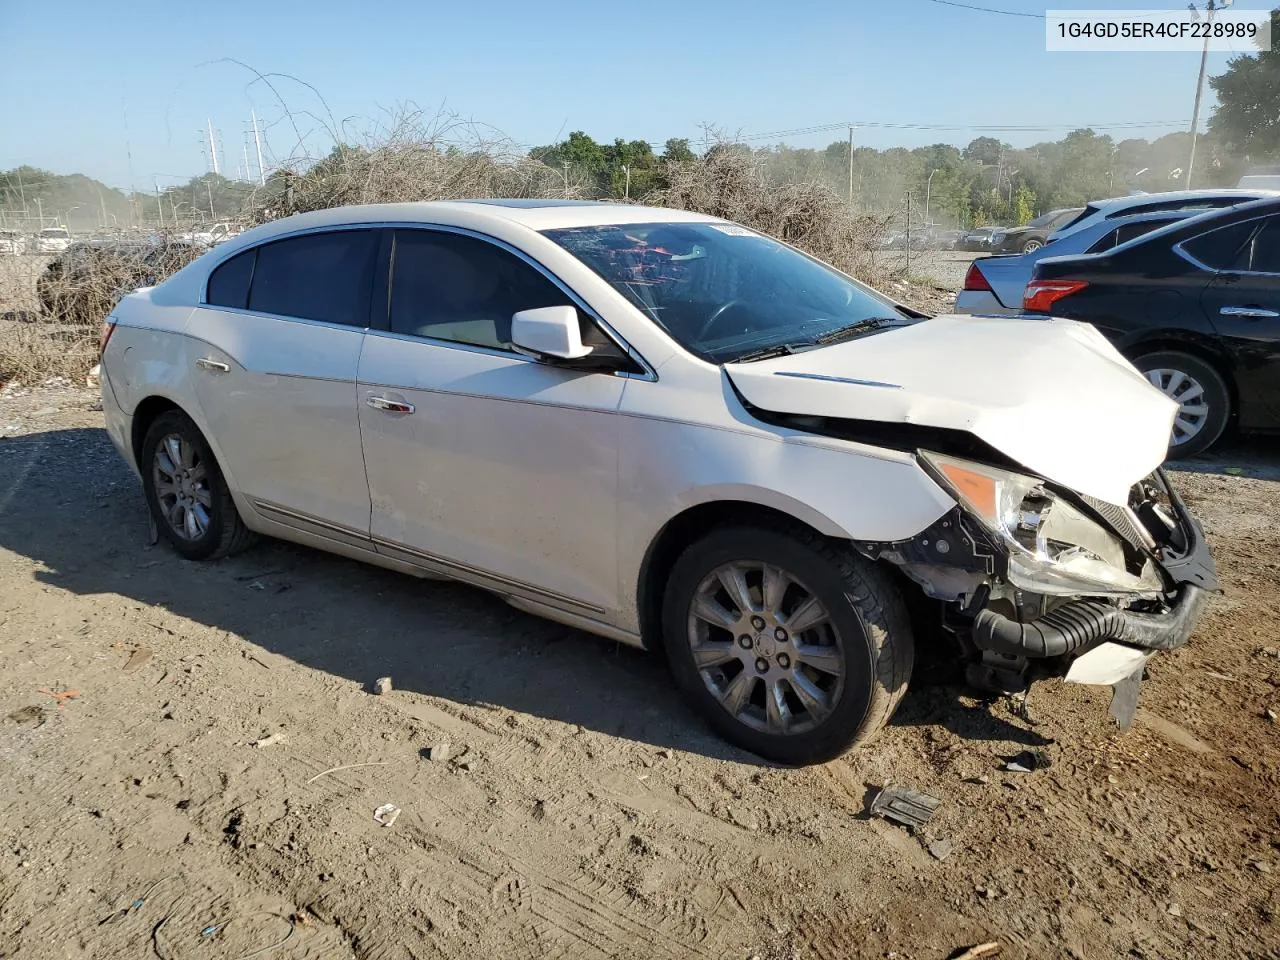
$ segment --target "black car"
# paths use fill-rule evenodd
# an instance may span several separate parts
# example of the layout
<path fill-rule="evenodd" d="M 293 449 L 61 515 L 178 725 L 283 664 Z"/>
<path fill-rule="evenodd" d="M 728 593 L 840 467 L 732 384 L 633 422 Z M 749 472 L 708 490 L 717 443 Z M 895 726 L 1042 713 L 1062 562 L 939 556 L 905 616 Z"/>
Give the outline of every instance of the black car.
<path fill-rule="evenodd" d="M 1059 228 L 1068 224 L 1084 211 L 1084 207 L 1054 210 L 1037 217 L 1021 227 L 998 229 L 993 237 L 993 247 L 995 252 L 1008 253 L 1028 253 L 1039 249 L 1046 244 L 1050 235 Z"/>
<path fill-rule="evenodd" d="M 1040 259 L 1025 292 L 1024 310 L 1092 323 L 1156 386 L 1180 404 L 1171 439 L 1171 457 L 1193 456 L 1209 448 L 1232 422 L 1242 431 L 1280 431 L 1280 199 L 1266 199 L 1203 214 L 1142 236 L 1102 254 Z"/>

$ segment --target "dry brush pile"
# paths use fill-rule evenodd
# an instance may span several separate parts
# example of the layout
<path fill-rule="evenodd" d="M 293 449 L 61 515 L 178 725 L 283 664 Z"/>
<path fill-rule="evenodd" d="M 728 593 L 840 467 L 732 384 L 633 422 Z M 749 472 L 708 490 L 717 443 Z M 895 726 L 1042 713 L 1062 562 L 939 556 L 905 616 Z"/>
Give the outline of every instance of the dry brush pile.
<path fill-rule="evenodd" d="M 474 124 L 434 121 L 426 126 L 412 114 L 363 144 L 340 146 L 318 161 L 303 160 L 278 172 L 253 198 L 245 219 L 259 223 L 291 214 L 350 204 L 492 197 L 542 198 L 588 195 L 588 190 L 551 167 L 522 155 L 506 141 L 485 139 Z M 159 282 L 200 252 L 187 244 L 81 246 L 61 258 L 23 256 L 0 258 L 0 384 L 10 379 L 30 382 L 57 375 L 81 379 L 94 361 L 99 325 L 121 295 L 140 285 Z M 773 182 L 759 157 L 723 144 L 697 159 L 665 165 L 663 186 L 639 201 L 729 218 L 783 240 L 869 283 L 884 285 L 892 279 L 872 251 L 872 241 L 885 229 L 886 220 L 857 213 L 835 191 L 820 182 Z M 908 299 L 924 300 L 899 281 L 895 292 Z"/>
<path fill-rule="evenodd" d="M 75 245 L 64 254 L 52 256 L 11 255 L 0 258 L 0 384 L 12 380 L 32 384 L 57 375 L 81 381 L 97 359 L 98 338 L 102 321 L 125 293 L 160 281 L 196 258 L 203 250 L 192 245 L 160 238 L 94 241 Z"/>

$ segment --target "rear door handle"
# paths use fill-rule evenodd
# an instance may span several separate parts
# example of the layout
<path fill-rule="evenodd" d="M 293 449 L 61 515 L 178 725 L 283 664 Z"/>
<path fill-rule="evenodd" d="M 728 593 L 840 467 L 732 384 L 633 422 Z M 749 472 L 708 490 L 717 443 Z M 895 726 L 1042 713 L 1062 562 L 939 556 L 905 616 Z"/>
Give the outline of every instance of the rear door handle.
<path fill-rule="evenodd" d="M 1280 311 L 1271 310 L 1259 307 L 1245 306 L 1227 306 L 1220 309 L 1220 315 L 1227 316 L 1261 319 L 1266 318 L 1280 318 Z"/>
<path fill-rule="evenodd" d="M 384 397 L 372 396 L 366 399 L 367 406 L 390 413 L 407 414 L 413 414 L 417 408 L 412 404 L 405 402 L 391 400 Z"/>
<path fill-rule="evenodd" d="M 229 372 L 230 368 L 228 364 L 208 358 L 200 358 L 195 361 L 195 364 L 198 368 L 217 373 L 225 373 Z"/>

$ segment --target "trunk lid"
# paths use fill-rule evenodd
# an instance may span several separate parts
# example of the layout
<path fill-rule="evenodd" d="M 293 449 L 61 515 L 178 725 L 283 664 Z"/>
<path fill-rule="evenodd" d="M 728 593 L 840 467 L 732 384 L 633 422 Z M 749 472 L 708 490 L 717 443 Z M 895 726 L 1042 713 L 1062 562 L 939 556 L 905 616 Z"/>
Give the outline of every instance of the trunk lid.
<path fill-rule="evenodd" d="M 1125 504 L 1130 487 L 1164 462 L 1177 405 L 1151 385 L 1090 325 L 1059 319 L 990 318 L 949 315 L 846 342 L 769 360 L 724 365 L 728 376 L 748 403 L 771 412 L 932 426 L 970 432 L 1035 473 L 1078 491 L 1115 504 Z"/>

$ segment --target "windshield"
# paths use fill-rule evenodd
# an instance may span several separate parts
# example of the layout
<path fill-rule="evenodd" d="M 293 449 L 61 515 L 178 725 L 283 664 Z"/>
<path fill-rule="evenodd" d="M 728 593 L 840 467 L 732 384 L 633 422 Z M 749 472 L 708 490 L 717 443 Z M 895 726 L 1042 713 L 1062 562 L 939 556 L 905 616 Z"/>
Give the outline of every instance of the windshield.
<path fill-rule="evenodd" d="M 732 223 L 650 223 L 646 224 L 596 226 L 545 231 L 545 235 L 589 266 L 688 350 L 715 363 L 729 362 L 775 348 L 803 348 L 853 326 L 881 318 L 898 324 L 912 321 L 888 300 L 834 270 L 781 243 Z M 856 332 L 873 333 L 878 326 L 873 324 Z"/>

